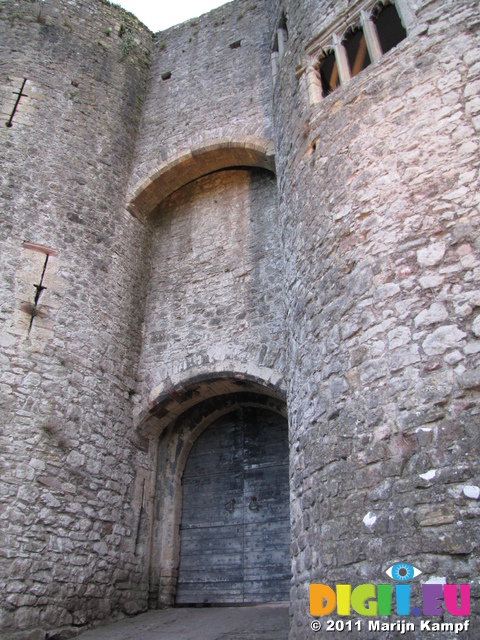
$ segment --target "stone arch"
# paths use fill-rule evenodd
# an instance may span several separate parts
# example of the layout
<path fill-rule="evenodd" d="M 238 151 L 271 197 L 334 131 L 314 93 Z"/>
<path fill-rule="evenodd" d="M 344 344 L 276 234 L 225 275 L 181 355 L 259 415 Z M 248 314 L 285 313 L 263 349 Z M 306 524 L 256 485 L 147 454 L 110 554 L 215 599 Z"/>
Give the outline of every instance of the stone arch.
<path fill-rule="evenodd" d="M 192 367 L 185 371 L 172 376 L 150 391 L 147 398 L 144 398 L 141 404 L 142 408 L 136 416 L 135 423 L 139 432 L 144 436 L 158 438 L 164 429 L 185 411 L 201 401 L 215 396 L 244 391 L 252 391 L 257 392 L 284 400 L 286 396 L 286 384 L 282 375 L 277 371 L 271 368 L 258 366 L 253 362 L 242 362 L 234 360 L 226 360 L 209 365 L 208 370 L 203 366 Z"/>
<path fill-rule="evenodd" d="M 218 139 L 210 140 L 182 151 L 159 164 L 149 175 L 138 182 L 127 200 L 127 209 L 137 218 L 142 221 L 146 220 L 160 202 L 174 192 L 190 182 L 210 173 L 232 167 L 259 167 L 275 172 L 273 143 L 263 138 L 251 137 L 242 137 L 234 139 Z"/>
<path fill-rule="evenodd" d="M 170 384 L 158 398 L 149 414 L 149 418 L 141 423 L 141 431 L 151 438 L 151 459 L 156 461 L 152 473 L 152 483 L 155 487 L 151 508 L 150 579 L 150 607 L 172 605 L 175 599 L 180 553 L 179 534 L 182 510 L 182 477 L 188 456 L 193 445 L 202 432 L 219 418 L 239 407 L 250 407 L 265 408 L 286 418 L 287 412 L 284 395 L 267 382 L 242 373 L 224 372 L 221 376 L 217 373 L 197 375 L 174 386 Z"/>

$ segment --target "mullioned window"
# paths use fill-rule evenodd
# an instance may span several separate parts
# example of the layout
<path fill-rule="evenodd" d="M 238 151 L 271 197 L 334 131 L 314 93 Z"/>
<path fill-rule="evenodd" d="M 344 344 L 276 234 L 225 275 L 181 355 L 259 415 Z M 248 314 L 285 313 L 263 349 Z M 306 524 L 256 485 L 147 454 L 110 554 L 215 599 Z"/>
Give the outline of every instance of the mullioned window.
<path fill-rule="evenodd" d="M 409 12 L 404 0 L 383 0 L 372 5 L 365 4 L 365 8 L 351 16 L 351 23 L 341 34 L 335 33 L 335 25 L 333 31 L 317 37 L 307 49 L 311 62 L 301 72 L 306 71 L 307 86 L 310 104 L 314 105 L 330 94 L 338 87 L 345 84 L 371 64 L 380 60 L 382 56 L 396 46 L 408 36 L 404 23 L 408 21 L 401 15 Z"/>

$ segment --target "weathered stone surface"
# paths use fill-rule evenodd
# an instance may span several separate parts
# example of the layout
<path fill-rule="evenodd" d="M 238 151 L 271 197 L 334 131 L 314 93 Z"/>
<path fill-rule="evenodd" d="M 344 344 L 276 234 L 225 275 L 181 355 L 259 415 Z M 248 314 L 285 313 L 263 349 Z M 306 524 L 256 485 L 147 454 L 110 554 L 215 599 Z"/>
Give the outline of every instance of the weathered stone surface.
<path fill-rule="evenodd" d="M 239 0 L 153 38 L 130 14 L 99 0 L 48 1 L 3 3 L 0 13 L 0 111 L 10 118 L 13 92 L 28 78 L 12 127 L 0 126 L 0 263 L 0 447 L 2 451 L 0 578 L 6 597 L 0 632 L 18 638 L 68 635 L 93 624 L 174 601 L 178 563 L 181 474 L 190 445 L 209 420 L 243 401 L 285 413 L 285 398 L 289 416 L 292 542 L 291 640 L 309 640 L 308 583 L 378 583 L 394 560 L 406 558 L 430 576 L 447 576 L 450 583 L 473 581 L 478 530 L 478 439 L 480 379 L 480 242 L 478 133 L 480 129 L 478 8 L 468 0 L 404 0 L 398 2 L 409 37 L 325 98 L 311 101 L 308 78 L 336 30 L 358 25 L 360 7 L 370 11 L 374 2 Z M 270 58 L 285 18 L 289 38 L 272 82 Z M 124 209 L 141 191 L 151 215 L 143 225 Z M 33 296 L 44 270 L 43 290 L 37 305 Z M 478 594 L 472 590 L 472 610 L 478 609 Z"/>
<path fill-rule="evenodd" d="M 414 319 L 415 327 L 432 324 L 439 322 L 443 322 L 448 316 L 448 311 L 443 303 L 433 303 L 429 308 L 424 310 Z"/>
<path fill-rule="evenodd" d="M 476 486 L 468 485 L 464 487 L 463 488 L 463 492 L 466 497 L 471 499 L 478 500 L 480 496 L 480 488 Z"/>
<path fill-rule="evenodd" d="M 427 355 L 436 355 L 443 354 L 448 349 L 459 346 L 462 340 L 466 337 L 466 333 L 462 331 L 455 325 L 446 325 L 438 328 L 423 341 L 422 345 L 423 349 Z"/>
<path fill-rule="evenodd" d="M 468 371 L 462 374 L 460 378 L 460 384 L 467 389 L 480 389 L 480 368 L 476 368 L 478 369 L 472 371 Z"/>
<path fill-rule="evenodd" d="M 474 321 L 472 325 L 472 330 L 474 334 L 478 337 L 480 337 L 480 316 L 477 316 Z"/>
<path fill-rule="evenodd" d="M 439 565 L 449 580 L 461 573 L 461 564 L 447 554 L 472 553 L 478 522 L 464 517 L 451 505 L 446 489 L 464 472 L 477 487 L 475 465 L 478 455 L 477 436 L 465 435 L 464 426 L 478 422 L 477 352 L 474 326 L 479 274 L 478 149 L 475 127 L 464 105 L 466 86 L 479 78 L 478 56 L 470 55 L 479 46 L 478 35 L 467 26 L 473 18 L 471 3 L 459 2 L 452 13 L 440 2 L 401 2 L 412 10 L 413 29 L 408 38 L 380 60 L 315 104 L 309 102 L 300 66 L 316 46 L 329 47 L 333 24 L 356 25 L 348 2 L 321 2 L 305 11 L 301 3 L 287 3 L 289 25 L 295 25 L 274 86 L 274 99 L 277 170 L 281 176 L 280 203 L 286 256 L 286 308 L 294 308 L 307 290 L 313 293 L 308 313 L 288 317 L 288 404 L 291 415 L 292 464 L 295 481 L 292 485 L 292 504 L 310 495 L 323 496 L 322 509 L 309 509 L 313 551 L 318 563 L 313 572 L 318 582 L 361 584 L 373 564 L 380 571 L 393 556 L 406 555 L 430 577 Z M 311 638 L 305 623 L 308 616 L 307 586 L 313 575 L 301 563 L 306 551 L 293 547 L 292 640 Z M 340 527 L 349 564 L 347 573 L 337 548 L 339 532 L 334 527 L 338 505 L 348 502 L 352 520 Z M 358 383 L 339 400 L 329 384 L 321 382 L 326 369 Z M 352 454 L 346 455 L 346 469 L 335 463 L 329 443 L 337 434 L 350 439 Z M 386 408 L 374 428 L 385 429 L 385 437 L 376 444 L 370 422 L 371 406 Z M 360 291 L 353 290 L 352 274 L 368 267 L 373 279 Z M 323 347 L 336 325 L 349 328 L 326 353 Z M 362 519 L 375 513 L 376 547 L 368 554 L 371 532 Z M 302 515 L 292 508 L 293 535 L 302 534 Z M 330 496 L 328 480 L 335 478 L 335 497 Z M 325 413 L 313 409 L 320 394 Z M 389 481 L 392 492 L 374 491 Z M 418 476 L 435 471 L 430 481 Z M 370 486 L 368 495 L 359 497 L 364 486 Z M 476 91 L 468 88 L 469 99 L 475 99 Z M 346 310 L 340 302 L 345 299 L 352 303 Z M 312 43 L 306 55 L 305 42 Z M 296 64 L 298 79 L 291 71 Z"/>
<path fill-rule="evenodd" d="M 418 251 L 417 252 L 417 259 L 418 263 L 422 266 L 433 266 L 439 263 L 442 259 L 445 253 L 446 248 L 445 243 L 441 242 L 436 243 L 432 243 L 427 247 Z"/>
<path fill-rule="evenodd" d="M 422 527 L 437 526 L 454 523 L 455 519 L 455 514 L 451 513 L 447 508 L 433 508 L 428 506 L 418 508 L 416 517 L 419 525 Z"/>

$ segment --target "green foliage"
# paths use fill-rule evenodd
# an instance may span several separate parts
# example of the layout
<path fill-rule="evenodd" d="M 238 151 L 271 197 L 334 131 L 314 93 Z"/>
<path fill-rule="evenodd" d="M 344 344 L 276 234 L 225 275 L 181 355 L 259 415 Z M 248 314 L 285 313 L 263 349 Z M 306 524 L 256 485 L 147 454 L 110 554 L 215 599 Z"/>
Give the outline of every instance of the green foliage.
<path fill-rule="evenodd" d="M 132 34 L 132 29 L 130 25 L 125 22 L 122 22 L 119 28 L 118 33 L 119 37 L 122 39 L 121 60 L 125 60 L 132 52 L 134 50 L 136 45 L 135 40 Z"/>
<path fill-rule="evenodd" d="M 128 57 L 135 47 L 135 43 L 134 39 L 132 35 L 129 35 L 123 39 L 122 46 L 122 60 L 126 59 Z"/>

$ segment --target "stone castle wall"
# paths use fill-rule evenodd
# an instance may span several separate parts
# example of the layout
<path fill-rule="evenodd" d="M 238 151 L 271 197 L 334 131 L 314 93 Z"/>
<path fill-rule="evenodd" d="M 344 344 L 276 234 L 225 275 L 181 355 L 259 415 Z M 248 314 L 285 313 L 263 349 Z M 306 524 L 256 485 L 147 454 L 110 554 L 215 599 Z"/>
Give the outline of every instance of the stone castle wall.
<path fill-rule="evenodd" d="M 132 444 L 130 395 L 135 391 L 135 369 L 140 347 L 145 243 L 143 227 L 124 209 L 126 190 L 149 69 L 151 34 L 130 15 L 100 2 L 46 2 L 36 4 L 24 1 L 2 3 L 0 10 L 1 174 L 0 259 L 3 269 L 0 287 L 0 438 L 2 479 L 1 512 L 2 638 L 30 633 L 29 638 L 42 638 L 58 629 L 77 629 L 90 622 L 135 612 L 145 608 L 146 590 L 142 558 L 134 555 L 142 471 L 147 465 L 145 452 Z M 27 77 L 24 93 L 10 127 L 4 126 L 13 110 L 16 92 Z M 49 252 L 41 293 L 29 334 L 35 296 Z"/>
<path fill-rule="evenodd" d="M 6 596 L 1 625 L 11 637 L 69 634 L 95 622 L 137 612 L 147 606 L 150 525 L 155 449 L 133 431 L 132 399 L 148 404 L 150 391 L 179 368 L 191 373 L 195 344 L 201 341 L 205 350 L 194 358 L 204 372 L 212 371 L 214 358 L 255 372 L 278 364 L 281 348 L 280 260 L 271 154 L 268 143 L 272 136 L 268 40 L 263 8 L 250 2 L 217 11 L 214 23 L 205 18 L 157 37 L 151 58 L 152 35 L 130 15 L 103 2 L 47 2 L 35 5 L 25 1 L 2 7 L 1 110 L 6 123 L 11 118 L 12 126 L 1 129 L 3 147 L 2 206 L 2 444 L 4 456 L 2 577 Z M 168 199 L 162 209 L 142 225 L 125 209 L 132 187 L 149 177 L 158 164 L 206 143 L 215 149 L 234 139 L 245 152 L 227 163 L 262 167 L 205 178 Z M 196 338 L 184 322 L 203 305 L 205 311 Z M 215 115 L 211 129 L 200 128 L 201 110 Z M 180 287 L 195 275 L 205 284 L 189 291 Z M 247 158 L 252 147 L 265 150 L 265 160 Z M 142 334 L 146 289 L 151 281 L 146 324 Z M 180 328 L 175 315 L 188 298 Z M 165 63 L 173 75 L 162 80 Z M 232 333 L 237 335 L 236 345 L 227 348 Z M 211 157 L 201 171 L 211 171 Z M 191 244 L 191 261 L 183 260 Z M 220 298 L 224 304 L 224 318 L 219 312 Z M 15 111 L 17 93 L 23 93 Z"/>
<path fill-rule="evenodd" d="M 273 131 L 271 94 L 270 51 L 266 5 L 247 0 L 220 7 L 205 15 L 156 35 L 154 48 L 151 79 L 145 104 L 129 188 L 130 199 L 164 170 L 163 184 L 171 182 L 180 187 L 200 176 L 225 167 L 251 165 L 270 169 L 243 173 L 213 174 L 187 186 L 168 198 L 172 188 L 153 193 L 147 214 L 153 248 L 143 345 L 139 376 L 139 392 L 143 409 L 149 407 L 165 381 L 202 372 L 252 366 L 281 370 L 280 354 L 283 350 L 283 307 L 280 293 L 282 264 L 276 212 L 276 187 L 273 173 L 272 145 Z M 263 160 L 251 161 L 248 156 L 256 146 L 264 148 Z"/>
<path fill-rule="evenodd" d="M 202 372 L 242 370 L 252 365 L 282 372 L 284 347 L 280 238 L 278 232 L 275 177 L 265 170 L 228 170 L 206 176 L 186 186 L 164 201 L 157 215 L 153 240 L 153 255 L 145 317 L 143 343 L 139 374 L 139 395 L 143 398 L 154 397 L 165 381 Z"/>
<path fill-rule="evenodd" d="M 154 37 L 130 15 L 99 0 L 17 1 L 0 6 L 0 111 L 9 128 L 1 122 L 0 231 L 0 442 L 2 459 L 0 572 L 5 597 L 0 627 L 11 639 L 52 637 L 146 608 L 149 587 L 151 604 L 171 603 L 175 592 L 174 548 L 181 502 L 172 460 L 188 454 L 175 452 L 181 424 L 191 422 L 191 433 L 243 399 L 282 410 L 285 393 L 289 418 L 292 534 L 292 639 L 309 638 L 308 583 L 384 583 L 386 569 L 399 560 L 452 582 L 469 582 L 478 572 L 477 444 L 480 335 L 478 152 L 480 64 L 477 3 L 465 0 L 396 0 L 409 34 L 398 46 L 326 98 L 313 102 L 309 93 L 315 45 L 333 27 L 340 35 L 374 2 L 237 1 Z M 270 56 L 278 47 L 278 26 L 289 36 L 273 83 Z M 16 93 L 23 94 L 14 114 Z"/>
<path fill-rule="evenodd" d="M 233 3 L 228 3 L 211 12 L 156 35 L 153 53 L 151 78 L 136 151 L 136 161 L 130 178 L 130 192 L 141 181 L 148 177 L 162 164 L 191 149 L 212 141 L 232 141 L 246 138 L 273 139 L 270 61 L 270 47 L 265 3 L 248 0 Z"/>
<path fill-rule="evenodd" d="M 286 268 L 288 396 L 291 448 L 292 497 L 293 613 L 292 638 L 308 638 L 308 583 L 318 582 L 358 584 L 386 582 L 384 572 L 395 562 L 408 561 L 428 575 L 445 577 L 451 583 L 468 582 L 477 574 L 478 504 L 474 498 L 478 484 L 479 364 L 479 260 L 478 135 L 480 124 L 478 6 L 471 2 L 418 2 L 408 39 L 314 106 L 309 103 L 305 75 L 295 76 L 296 65 L 305 64 L 305 45 L 336 20 L 344 29 L 353 21 L 347 3 L 318 2 L 308 16 L 298 2 L 286 4 L 291 28 L 289 46 L 281 65 L 275 89 L 276 152 L 277 170 L 284 180 L 280 195 Z"/>

